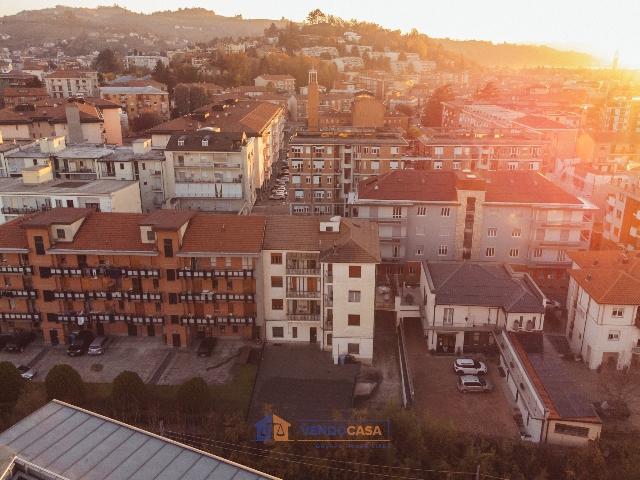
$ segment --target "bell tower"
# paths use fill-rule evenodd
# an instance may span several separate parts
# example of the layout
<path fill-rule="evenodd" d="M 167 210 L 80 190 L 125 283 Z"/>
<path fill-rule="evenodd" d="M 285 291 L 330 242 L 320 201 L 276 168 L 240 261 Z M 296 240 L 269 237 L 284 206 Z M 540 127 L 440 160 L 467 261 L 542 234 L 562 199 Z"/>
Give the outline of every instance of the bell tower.
<path fill-rule="evenodd" d="M 308 127 L 312 127 L 317 128 L 319 125 L 319 92 L 317 78 L 317 71 L 313 69 L 309 71 L 308 94 Z"/>

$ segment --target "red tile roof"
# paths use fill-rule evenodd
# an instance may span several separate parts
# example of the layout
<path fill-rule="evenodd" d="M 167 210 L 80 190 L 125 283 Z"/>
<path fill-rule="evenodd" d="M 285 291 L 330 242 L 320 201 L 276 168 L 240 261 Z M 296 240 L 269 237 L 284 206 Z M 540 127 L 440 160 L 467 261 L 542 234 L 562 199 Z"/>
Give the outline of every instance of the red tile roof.
<path fill-rule="evenodd" d="M 90 215 L 95 210 L 91 208 L 70 208 L 58 207 L 42 212 L 36 213 L 22 223 L 22 228 L 49 228 L 52 224 L 65 225 L 70 225 Z"/>
<path fill-rule="evenodd" d="M 487 180 L 485 201 L 505 203 L 562 204 L 580 205 L 583 203 L 576 197 L 555 184 L 539 173 L 534 172 L 502 171 L 500 172 L 484 172 L 483 177 Z"/>
<path fill-rule="evenodd" d="M 448 201 L 453 202 L 457 201 L 456 181 L 457 177 L 455 172 L 451 171 L 394 170 L 377 177 L 359 182 L 358 196 L 359 200 L 385 200 L 408 201 Z"/>
<path fill-rule="evenodd" d="M 27 232 L 22 227 L 23 222 L 36 214 L 31 214 L 20 217 L 0 225 L 0 250 L 11 249 L 28 249 Z"/>
<path fill-rule="evenodd" d="M 257 253 L 261 251 L 266 219 L 264 216 L 250 216 L 203 214 L 198 214 L 191 221 L 185 233 L 180 251 L 184 253 Z"/>
<path fill-rule="evenodd" d="M 94 71 L 83 69 L 63 69 L 61 70 L 57 70 L 46 76 L 45 78 L 86 78 L 92 74 L 98 73 Z"/>
<path fill-rule="evenodd" d="M 554 121 L 545 117 L 533 115 L 527 115 L 513 120 L 513 124 L 514 123 L 526 126 L 535 129 L 546 130 L 550 130 L 567 129 L 567 126 L 559 122 Z"/>
<path fill-rule="evenodd" d="M 140 223 L 140 225 L 147 226 L 152 226 L 154 231 L 177 231 L 186 223 L 187 223 L 195 216 L 197 212 L 193 210 L 164 210 L 157 210 L 145 217 Z"/>

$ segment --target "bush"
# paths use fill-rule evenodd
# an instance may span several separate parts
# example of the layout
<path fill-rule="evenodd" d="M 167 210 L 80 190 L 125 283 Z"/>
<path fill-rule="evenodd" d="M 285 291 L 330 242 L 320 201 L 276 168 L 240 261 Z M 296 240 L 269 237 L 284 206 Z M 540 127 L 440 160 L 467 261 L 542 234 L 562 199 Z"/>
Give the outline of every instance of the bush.
<path fill-rule="evenodd" d="M 112 396 L 115 407 L 124 409 L 139 408 L 145 408 L 148 400 L 148 391 L 146 386 L 143 381 L 137 373 L 129 371 L 123 371 L 114 379 L 113 383 Z"/>
<path fill-rule="evenodd" d="M 209 411 L 211 407 L 211 392 L 208 385 L 202 377 L 194 377 L 182 384 L 179 388 L 176 396 L 176 400 L 178 407 L 183 413 L 192 414 L 200 414 Z"/>
<path fill-rule="evenodd" d="M 74 405 L 78 405 L 84 400 L 84 383 L 79 373 L 69 365 L 64 364 L 60 364 L 54 366 L 48 373 L 45 379 L 45 386 L 48 400 L 57 399 Z"/>
<path fill-rule="evenodd" d="M 21 392 L 23 385 L 23 380 L 20 373 L 17 369 L 14 364 L 8 361 L 0 362 L 0 403 L 9 402 L 13 402 L 17 400 Z"/>

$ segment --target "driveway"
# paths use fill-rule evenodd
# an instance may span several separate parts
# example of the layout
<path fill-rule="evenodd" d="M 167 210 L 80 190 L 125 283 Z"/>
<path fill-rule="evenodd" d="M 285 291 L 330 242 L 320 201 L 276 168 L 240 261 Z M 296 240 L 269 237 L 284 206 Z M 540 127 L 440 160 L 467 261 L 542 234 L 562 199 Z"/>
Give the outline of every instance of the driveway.
<path fill-rule="evenodd" d="M 360 370 L 360 364 L 334 365 L 330 352 L 322 352 L 316 345 L 280 344 L 269 343 L 265 345 L 256 383 L 249 418 L 250 423 L 254 423 L 264 417 L 265 406 L 271 406 L 271 411 L 285 419 L 291 421 L 306 419 L 333 419 L 335 410 L 341 412 L 345 418 L 351 418 L 351 401 L 356 376 Z"/>
<path fill-rule="evenodd" d="M 406 345 L 415 392 L 414 408 L 419 418 L 427 414 L 433 418 L 452 423 L 457 429 L 468 433 L 502 437 L 519 438 L 517 427 L 513 419 L 514 407 L 504 394 L 496 364 L 487 362 L 488 372 L 485 376 L 495 387 L 490 394 L 462 394 L 457 389 L 458 378 L 453 369 L 454 356 L 430 356 L 419 321 L 407 320 L 405 324 Z M 479 360 L 486 361 L 482 356 L 477 356 Z"/>
<path fill-rule="evenodd" d="M 239 351 L 246 342 L 238 339 L 219 339 L 211 357 L 199 357 L 196 353 L 198 343 L 179 349 L 164 345 L 159 337 L 125 337 L 113 336 L 114 341 L 104 355 L 87 355 L 72 357 L 66 355 L 66 346 L 60 345 L 55 347 L 45 346 L 41 340 L 29 345 L 21 355 L 0 351 L 0 361 L 8 360 L 17 363 L 29 364 L 38 372 L 35 381 L 43 381 L 50 369 L 57 364 L 68 364 L 78 371 L 85 382 L 95 383 L 112 382 L 115 377 L 124 370 L 135 371 L 146 383 L 163 384 L 179 384 L 194 376 L 201 376 L 210 384 L 224 384 L 232 381 Z"/>

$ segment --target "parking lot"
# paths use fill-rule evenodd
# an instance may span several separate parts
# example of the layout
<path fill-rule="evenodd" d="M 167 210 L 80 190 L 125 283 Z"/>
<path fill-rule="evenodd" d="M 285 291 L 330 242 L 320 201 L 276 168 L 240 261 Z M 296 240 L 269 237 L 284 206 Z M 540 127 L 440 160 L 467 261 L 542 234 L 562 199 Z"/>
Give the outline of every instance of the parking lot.
<path fill-rule="evenodd" d="M 492 436 L 520 438 L 513 416 L 515 406 L 507 399 L 502 385 L 504 381 L 497 372 L 497 365 L 487 361 L 488 372 L 484 377 L 493 384 L 493 391 L 489 394 L 461 394 L 457 388 L 458 377 L 452 369 L 456 356 L 430 356 L 419 322 L 408 321 L 405 326 L 405 332 L 409 362 L 415 390 L 414 405 L 415 412 L 419 417 L 428 414 L 433 418 L 452 423 L 461 431 Z M 482 355 L 477 355 L 477 360 L 486 361 Z"/>
<path fill-rule="evenodd" d="M 159 338 L 147 337 L 113 337 L 114 341 L 104 355 L 87 355 L 72 357 L 67 355 L 65 344 L 54 347 L 46 346 L 39 340 L 29 345 L 23 353 L 0 352 L 0 361 L 27 364 L 38 371 L 34 381 L 43 381 L 48 371 L 57 364 L 68 364 L 78 371 L 86 382 L 111 382 L 122 371 L 127 370 L 137 372 L 144 382 L 162 385 L 179 384 L 195 376 L 202 376 L 208 384 L 224 384 L 232 381 L 240 350 L 247 342 L 240 339 L 219 339 L 211 357 L 199 357 L 196 353 L 198 342 L 191 346 L 178 349 L 164 345 Z"/>

